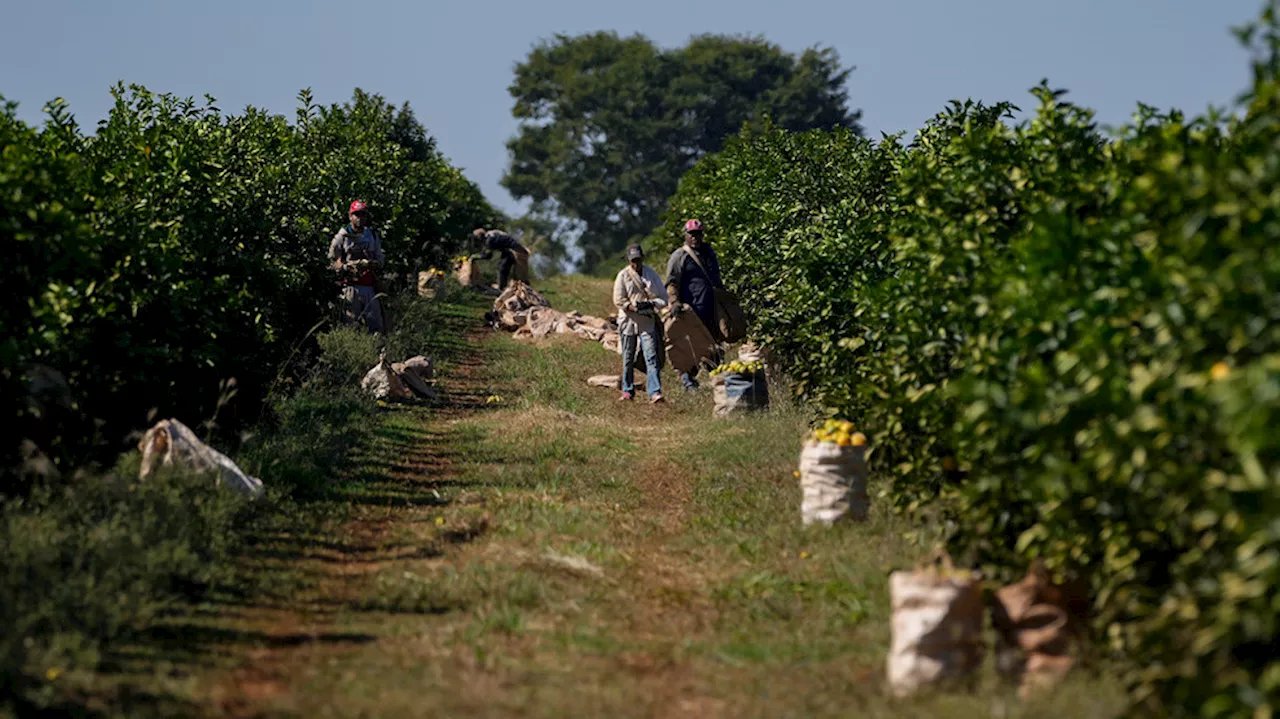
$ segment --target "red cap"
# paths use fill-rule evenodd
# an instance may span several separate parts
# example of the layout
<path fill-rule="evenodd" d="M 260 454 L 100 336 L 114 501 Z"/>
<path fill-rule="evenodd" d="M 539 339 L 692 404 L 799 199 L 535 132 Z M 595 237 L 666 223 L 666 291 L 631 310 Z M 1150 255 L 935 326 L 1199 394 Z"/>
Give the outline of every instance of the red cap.
<path fill-rule="evenodd" d="M 367 205 L 363 202 L 358 200 L 351 203 L 349 211 L 350 213 L 354 213 L 368 210 L 367 209 Z"/>
<path fill-rule="evenodd" d="M 690 219 L 685 222 L 684 227 L 685 232 L 698 232 L 703 231 L 703 223 L 698 219 Z"/>

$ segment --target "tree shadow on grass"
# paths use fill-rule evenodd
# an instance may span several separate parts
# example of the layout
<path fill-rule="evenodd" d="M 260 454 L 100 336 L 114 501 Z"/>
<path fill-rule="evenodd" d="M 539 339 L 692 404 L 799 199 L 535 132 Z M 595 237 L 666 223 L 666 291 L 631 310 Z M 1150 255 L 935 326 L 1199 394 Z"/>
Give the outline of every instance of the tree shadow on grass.
<path fill-rule="evenodd" d="M 442 419 L 493 409 L 483 379 L 488 357 L 465 339 L 476 327 L 475 314 L 461 311 L 445 316 L 450 331 L 436 332 L 431 349 L 452 374 L 437 401 L 388 408 L 377 418 L 358 418 L 369 427 L 346 440 L 338 434 L 331 444 L 311 442 L 313 450 L 295 452 L 282 469 L 290 480 L 289 504 L 250 522 L 232 578 L 215 586 L 188 588 L 191 602 L 171 607 L 160 619 L 107 647 L 98 672 L 117 687 L 108 695 L 96 696 L 48 715 L 95 716 L 93 706 L 104 705 L 138 715 L 197 715 L 210 713 L 210 707 L 193 704 L 184 696 L 166 694 L 166 683 L 148 679 L 158 671 L 177 677 L 209 674 L 242 663 L 256 651 L 284 652 L 310 646 L 355 647 L 377 640 L 375 635 L 331 629 L 335 617 L 386 612 L 388 607 L 364 606 L 361 598 L 348 592 L 326 593 L 323 588 L 337 577 L 362 575 L 365 570 L 342 570 L 339 566 L 370 567 L 384 561 L 425 560 L 440 556 L 444 544 L 470 542 L 486 528 L 463 527 L 427 543 L 384 536 L 378 531 L 334 532 L 334 528 L 362 515 L 361 509 L 436 507 L 448 505 L 452 494 L 476 484 L 455 477 L 455 469 L 477 461 L 501 461 L 496 455 L 482 456 L 478 450 L 481 438 Z M 310 629 L 294 630 L 295 621 Z M 272 625 L 287 620 L 289 627 Z"/>
<path fill-rule="evenodd" d="M 41 704 L 21 697 L 13 700 L 11 705 L 0 704 L 0 714 L 10 709 L 15 717 L 29 717 L 33 719 L 94 719 L 123 716 L 143 716 L 188 717 L 207 714 L 199 704 L 178 698 L 166 693 L 155 693 L 132 686 L 122 686 L 109 701 L 101 697 L 68 697 L 51 704 Z"/>

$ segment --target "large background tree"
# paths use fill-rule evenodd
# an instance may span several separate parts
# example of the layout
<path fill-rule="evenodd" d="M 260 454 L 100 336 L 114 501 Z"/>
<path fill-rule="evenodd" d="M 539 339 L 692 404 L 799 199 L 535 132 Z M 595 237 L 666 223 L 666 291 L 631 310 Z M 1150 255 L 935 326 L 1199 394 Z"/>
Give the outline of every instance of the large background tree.
<path fill-rule="evenodd" d="M 518 134 L 508 142 L 512 162 L 501 183 L 517 198 L 532 200 L 536 215 L 558 217 L 579 240 L 582 267 L 590 269 L 652 230 L 681 176 L 704 154 L 716 151 L 746 123 L 757 123 L 768 117 L 780 128 L 795 130 L 844 126 L 859 132 L 859 112 L 849 110 L 845 81 L 851 69 L 843 68 L 834 49 L 810 49 L 796 56 L 761 38 L 702 35 L 681 49 L 663 50 L 641 35 L 622 38 L 609 31 L 571 37 L 561 36 L 538 45 L 518 68 L 509 90 L 515 100 L 513 113 L 521 122 Z"/>

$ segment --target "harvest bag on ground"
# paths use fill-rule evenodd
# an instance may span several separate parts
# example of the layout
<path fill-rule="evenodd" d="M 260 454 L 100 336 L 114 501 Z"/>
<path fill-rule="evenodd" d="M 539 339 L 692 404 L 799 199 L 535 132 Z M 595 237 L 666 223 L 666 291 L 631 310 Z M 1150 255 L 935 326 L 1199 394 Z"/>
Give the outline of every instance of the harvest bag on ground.
<path fill-rule="evenodd" d="M 998 636 L 996 649 L 997 669 L 1000 674 L 1020 682 L 1020 694 L 1024 697 L 1060 682 L 1072 668 L 1083 628 L 1082 617 L 1088 612 L 1089 604 L 1086 586 L 1079 582 L 1063 585 L 1053 583 L 1042 562 L 1036 561 L 1022 581 L 995 590 L 992 606 L 992 622 Z"/>
<path fill-rule="evenodd" d="M 952 683 L 970 677 L 981 664 L 985 647 L 982 636 L 984 609 L 980 579 L 971 573 L 955 570 L 949 557 L 944 554 L 927 561 L 914 570 L 893 572 L 890 576 L 891 624 L 891 645 L 887 665 L 887 676 L 892 692 L 898 696 L 908 695 L 927 687 Z"/>
<path fill-rule="evenodd" d="M 855 432 L 851 423 L 829 419 L 823 426 L 811 432 L 804 445 L 800 456 L 799 471 L 802 494 L 802 520 L 804 525 L 833 523 L 845 519 L 863 520 L 867 516 L 869 505 L 866 483 L 867 470 L 865 461 L 866 439 L 860 432 Z"/>
<path fill-rule="evenodd" d="M 743 362 L 739 360 L 712 370 L 712 384 L 714 400 L 714 415 L 718 417 L 737 416 L 751 411 L 767 409 L 769 402 L 767 382 L 763 364 L 759 362 Z"/>

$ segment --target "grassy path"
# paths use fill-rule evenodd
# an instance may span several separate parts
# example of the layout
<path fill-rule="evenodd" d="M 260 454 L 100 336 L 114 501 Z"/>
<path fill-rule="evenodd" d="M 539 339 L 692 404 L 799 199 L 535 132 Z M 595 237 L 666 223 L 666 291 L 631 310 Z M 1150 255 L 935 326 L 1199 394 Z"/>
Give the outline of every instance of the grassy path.
<path fill-rule="evenodd" d="M 1119 693 L 1106 682 L 1083 677 L 1046 702 L 1020 706 L 989 680 L 974 694 L 892 703 L 881 689 L 888 638 L 887 573 L 915 558 L 894 520 L 878 512 L 864 525 L 828 530 L 800 528 L 795 463 L 806 416 L 780 401 L 768 415 L 733 421 L 712 421 L 709 390 L 691 397 L 672 391 L 669 405 L 617 404 L 614 393 L 584 385 L 587 375 L 617 371 L 617 356 L 568 335 L 529 345 L 482 330 L 475 318 L 465 336 L 471 347 L 446 370 L 447 407 L 390 409 L 382 417 L 377 441 L 361 454 L 347 484 L 348 510 L 318 521 L 313 532 L 264 533 L 256 563 L 282 583 L 275 600 L 213 610 L 206 636 L 194 635 L 217 660 L 196 671 L 189 690 L 202 713 L 236 716 L 644 716 L 649 717 L 788 716 L 1035 716 L 1106 716 L 1118 709 Z M 547 285 L 547 295 L 558 308 L 604 312 L 609 286 L 600 280 L 569 278 Z"/>

